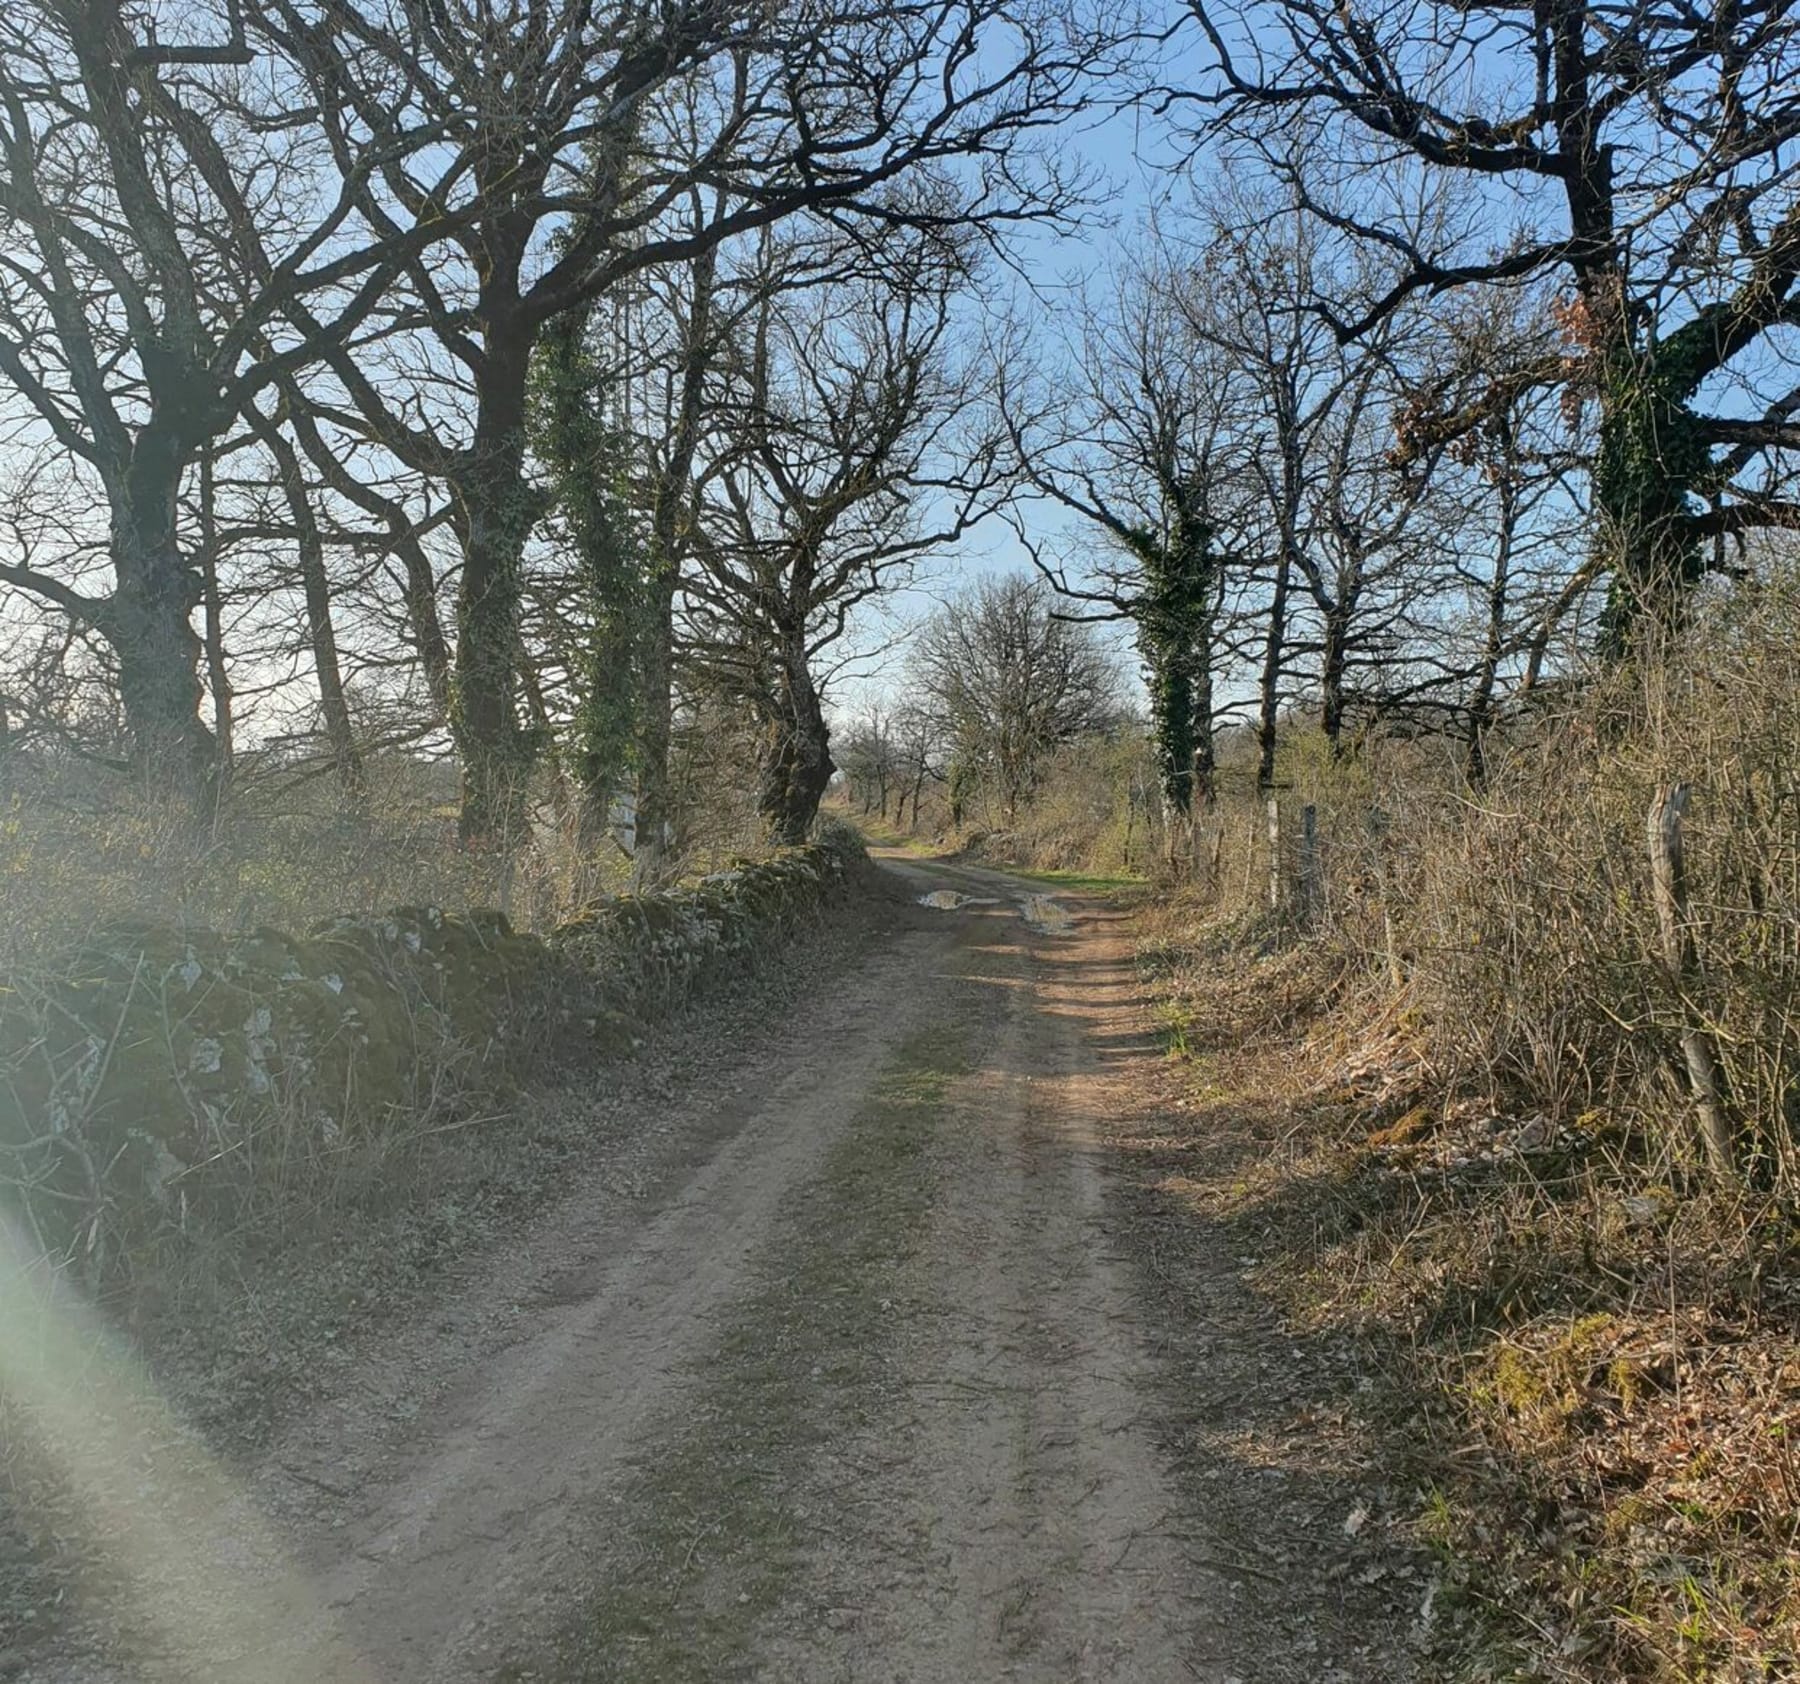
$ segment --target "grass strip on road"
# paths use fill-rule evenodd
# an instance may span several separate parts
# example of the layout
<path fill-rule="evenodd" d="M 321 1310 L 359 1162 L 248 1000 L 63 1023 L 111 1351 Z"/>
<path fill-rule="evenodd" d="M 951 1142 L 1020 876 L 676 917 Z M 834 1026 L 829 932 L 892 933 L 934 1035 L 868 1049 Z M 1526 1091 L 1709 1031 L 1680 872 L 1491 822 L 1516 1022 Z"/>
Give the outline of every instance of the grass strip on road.
<path fill-rule="evenodd" d="M 817 1519 L 793 1501 L 815 1448 L 880 1411 L 894 1287 L 918 1241 L 939 1177 L 931 1147 L 957 1079 L 972 1067 L 966 1029 L 942 1024 L 902 1042 L 815 1176 L 791 1200 L 717 1344 L 700 1367 L 690 1410 L 640 1461 L 640 1472 L 621 1502 L 622 1536 L 602 1542 L 597 1574 L 581 1605 L 557 1634 L 550 1658 L 511 1663 L 496 1675 L 498 1683 L 553 1679 L 599 1684 L 724 1679 L 744 1674 L 759 1624 L 787 1600 Z"/>

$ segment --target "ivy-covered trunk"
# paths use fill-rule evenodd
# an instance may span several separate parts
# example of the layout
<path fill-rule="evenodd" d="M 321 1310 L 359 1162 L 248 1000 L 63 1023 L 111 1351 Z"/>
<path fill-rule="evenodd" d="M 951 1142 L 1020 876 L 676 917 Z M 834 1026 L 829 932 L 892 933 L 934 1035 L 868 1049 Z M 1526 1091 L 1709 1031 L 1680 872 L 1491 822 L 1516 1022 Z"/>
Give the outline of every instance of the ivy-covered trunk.
<path fill-rule="evenodd" d="M 572 761 L 578 790 L 580 835 L 588 843 L 604 836 L 614 800 L 624 785 L 636 734 L 639 619 L 642 607 L 638 578 L 588 579 L 591 618 L 586 680 L 576 722 L 576 751 Z M 609 597 L 605 586 L 616 582 L 619 594 Z"/>
<path fill-rule="evenodd" d="M 1148 587 L 1137 612 L 1138 646 L 1146 667 L 1159 784 L 1166 816 L 1171 862 L 1184 829 L 1191 840 L 1198 811 L 1212 804 L 1215 765 L 1213 743 L 1213 644 L 1220 569 L 1211 547 L 1211 529 L 1190 502 L 1191 488 L 1177 483 L 1168 493 L 1181 504 L 1168 537 L 1144 531 L 1131 538 Z"/>
<path fill-rule="evenodd" d="M 693 260 L 689 314 L 682 342 L 681 389 L 676 422 L 652 495 L 646 617 L 643 635 L 638 744 L 638 793 L 635 874 L 640 881 L 653 881 L 661 873 L 672 813 L 670 763 L 673 733 L 674 607 L 705 395 L 705 379 L 712 350 L 711 308 L 716 266 L 716 248 L 708 247 Z"/>
<path fill-rule="evenodd" d="M 1153 747 L 1166 823 L 1166 852 L 1171 868 L 1177 862 L 1184 839 L 1190 848 L 1197 846 L 1200 816 L 1213 805 L 1216 764 L 1213 738 L 1210 630 L 1209 626 L 1190 630 L 1180 642 L 1140 635 L 1140 651 L 1144 654 L 1151 706 Z"/>
<path fill-rule="evenodd" d="M 1590 94 L 1591 59 L 1584 9 L 1570 6 L 1556 12 L 1551 34 L 1556 82 L 1565 113 L 1559 125 L 1561 149 L 1573 165 L 1564 178 L 1573 244 L 1576 297 L 1562 324 L 1583 353 L 1599 406 L 1599 439 L 1591 476 L 1598 561 L 1610 577 L 1601 630 L 1602 652 L 1615 659 L 1634 658 L 1680 621 L 1689 588 L 1704 572 L 1690 499 L 1707 474 L 1710 455 L 1687 404 L 1710 369 L 1718 366 L 1723 336 L 1711 308 L 1659 341 L 1631 297 L 1617 230 L 1612 150 L 1602 143 L 1601 120 Z"/>
<path fill-rule="evenodd" d="M 947 782 L 950 827 L 955 831 L 963 826 L 967 813 L 969 794 L 976 786 L 976 773 L 959 748 L 949 767 Z"/>
<path fill-rule="evenodd" d="M 536 450 L 551 467 L 585 609 L 587 635 L 576 673 L 578 691 L 568 763 L 573 778 L 578 834 L 590 846 L 605 835 L 612 804 L 630 769 L 637 737 L 641 650 L 646 628 L 646 579 L 625 493 L 629 446 L 609 416 L 611 377 L 589 347 L 591 310 L 572 311 L 551 324 L 538 351 Z"/>
<path fill-rule="evenodd" d="M 809 670 L 803 645 L 785 651 L 767 725 L 758 808 L 767 836 L 776 845 L 795 846 L 805 842 L 836 769 L 829 752 L 829 734 L 820 697 Z"/>
<path fill-rule="evenodd" d="M 1185 818 L 1191 808 L 1194 776 L 1193 687 L 1187 664 L 1146 636 L 1140 639 L 1140 650 L 1145 659 L 1154 748 L 1163 805 L 1173 819 Z"/>
<path fill-rule="evenodd" d="M 497 332 L 490 336 L 477 385 L 477 419 L 473 444 L 451 483 L 463 551 L 450 721 L 462 768 L 461 838 L 468 846 L 505 848 L 516 844 L 523 835 L 528 781 L 534 758 L 533 736 L 521 727 L 517 704 L 517 655 L 520 619 L 520 572 L 524 544 L 539 511 L 524 474 L 524 434 L 529 361 L 529 341 Z"/>
<path fill-rule="evenodd" d="M 1597 542 L 1611 577 L 1602 622 L 1602 652 L 1616 659 L 1642 655 L 1681 623 L 1692 588 L 1705 573 L 1704 555 L 1695 533 L 1695 496 L 1710 467 L 1710 454 L 1687 403 L 1699 381 L 1688 333 L 1640 349 L 1617 343 L 1598 359 L 1601 416 L 1593 479 Z"/>

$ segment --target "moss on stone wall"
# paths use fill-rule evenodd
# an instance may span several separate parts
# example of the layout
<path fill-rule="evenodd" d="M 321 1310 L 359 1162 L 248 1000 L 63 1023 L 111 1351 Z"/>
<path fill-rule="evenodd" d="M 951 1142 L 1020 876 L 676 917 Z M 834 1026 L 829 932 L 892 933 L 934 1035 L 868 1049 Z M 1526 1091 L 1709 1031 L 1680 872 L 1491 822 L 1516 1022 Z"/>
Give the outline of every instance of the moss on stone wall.
<path fill-rule="evenodd" d="M 645 1023 L 748 964 L 845 888 L 861 846 L 853 833 L 835 831 L 822 840 L 667 892 L 619 897 L 543 939 L 514 931 L 501 913 L 404 906 L 384 915 L 335 918 L 301 938 L 267 928 L 231 935 L 139 921 L 97 927 L 77 948 L 10 980 L 0 998 L 0 1184 L 50 1250 L 115 1256 L 145 1229 L 186 1228 L 230 1208 L 277 1157 L 284 1185 L 302 1187 L 359 1135 L 408 1125 L 454 1092 L 501 1084 L 529 1060 L 628 1053 Z"/>

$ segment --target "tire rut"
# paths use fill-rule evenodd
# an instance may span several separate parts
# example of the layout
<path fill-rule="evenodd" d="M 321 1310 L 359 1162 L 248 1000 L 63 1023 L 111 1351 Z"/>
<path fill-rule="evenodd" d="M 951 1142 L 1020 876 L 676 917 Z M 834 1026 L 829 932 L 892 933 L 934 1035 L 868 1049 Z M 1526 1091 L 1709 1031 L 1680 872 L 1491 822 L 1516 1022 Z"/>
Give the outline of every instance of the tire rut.
<path fill-rule="evenodd" d="M 937 978 L 967 933 L 918 921 L 868 955 L 808 1011 L 797 1035 L 775 1035 L 717 1106 L 695 1095 L 645 1119 L 678 1161 L 648 1198 L 658 1172 L 639 1164 L 622 1178 L 602 1162 L 489 1270 L 344 1374 L 327 1404 L 288 1426 L 242 1480 L 227 1479 L 184 1434 L 146 1417 L 125 1423 L 143 1472 L 135 1504 L 157 1546 L 132 1563 L 139 1613 L 113 1611 L 129 1659 L 38 1657 L 13 1675 L 65 1684 L 172 1679 L 284 1684 L 345 1677 L 399 1684 L 482 1676 L 494 1649 L 558 1615 L 581 1559 L 579 1520 L 625 1472 L 658 1421 L 675 1378 L 713 1338 L 713 1322 L 791 1191 L 816 1166 L 887 1055 L 938 1004 Z M 684 1136 L 715 1141 L 695 1162 L 681 1162 Z M 536 1103 L 569 1103 L 553 1091 Z"/>
<path fill-rule="evenodd" d="M 1177 1499 L 1165 1478 L 1145 1414 L 1149 1393 L 1128 1280 L 1109 1250 L 1093 1106 L 1104 1101 L 1104 1079 L 1059 974 L 1083 966 L 1082 947 L 1024 929 L 1010 911 L 984 914 L 983 973 L 1007 998 L 1004 1026 L 939 1137 L 941 1200 L 901 1293 L 901 1326 L 880 1428 L 840 1442 L 815 1481 L 821 1493 L 853 1486 L 858 1499 L 811 1562 L 811 1609 L 770 1634 L 760 1678 L 949 1684 L 966 1680 L 1192 1680 L 1190 1629 L 1211 1605 L 1209 1578 L 1182 1555 Z"/>
<path fill-rule="evenodd" d="M 730 1071 L 730 1091 L 647 1101 L 637 1139 L 608 1143 L 589 1172 L 513 1246 L 377 1349 L 350 1361 L 328 1404 L 289 1425 L 247 1477 L 173 1504 L 165 1539 L 184 1570 L 144 1579 L 167 1589 L 154 1643 L 132 1664 L 24 1672 L 60 1684 L 353 1681 L 357 1684 L 678 1684 L 742 1678 L 818 1684 L 1233 1680 L 1257 1645 L 1253 1603 L 1167 1451 L 1164 1340 L 1124 1244 L 1105 1141 L 1115 1119 L 1142 1102 L 1144 1043 L 1127 945 L 1095 908 L 1032 895 L 996 873 L 893 864 L 904 886 L 969 889 L 973 901 L 945 913 L 908 906 L 898 928 Z M 185 1477 L 176 1457 L 149 1472 L 140 1500 Z"/>

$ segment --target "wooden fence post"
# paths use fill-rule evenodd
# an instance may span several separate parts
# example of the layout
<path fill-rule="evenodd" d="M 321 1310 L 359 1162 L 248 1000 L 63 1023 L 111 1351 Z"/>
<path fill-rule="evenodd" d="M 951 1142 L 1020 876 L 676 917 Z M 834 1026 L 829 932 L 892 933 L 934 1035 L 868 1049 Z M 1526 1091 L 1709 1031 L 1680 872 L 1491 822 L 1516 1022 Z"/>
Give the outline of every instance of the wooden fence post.
<path fill-rule="evenodd" d="M 1397 991 L 1404 987 L 1405 978 L 1394 927 L 1389 877 L 1387 868 L 1386 841 L 1391 829 L 1390 815 L 1378 805 L 1368 809 L 1365 826 L 1373 862 L 1371 873 L 1382 921 L 1384 959 L 1391 986 Z"/>
<path fill-rule="evenodd" d="M 1266 800 L 1266 827 L 1269 856 L 1269 874 L 1268 893 L 1271 910 L 1279 914 L 1283 908 L 1284 890 L 1281 850 L 1281 822 L 1279 798 L 1271 793 Z"/>
<path fill-rule="evenodd" d="M 1698 953 L 1690 924 L 1683 847 L 1683 820 L 1691 792 L 1689 784 L 1679 783 L 1661 788 L 1652 803 L 1647 823 L 1654 906 L 1659 927 L 1662 967 L 1682 1013 L 1679 1039 L 1688 1082 L 1696 1108 L 1702 1145 L 1711 1174 L 1718 1182 L 1735 1185 L 1737 1178 L 1733 1138 L 1724 1103 L 1722 1080 L 1710 1036 L 1691 1018 L 1687 991 L 1699 974 Z"/>
<path fill-rule="evenodd" d="M 1301 911 L 1303 922 L 1310 926 L 1320 918 L 1324 909 L 1324 878 L 1319 844 L 1316 805 L 1310 803 L 1303 805 L 1300 872 Z"/>

